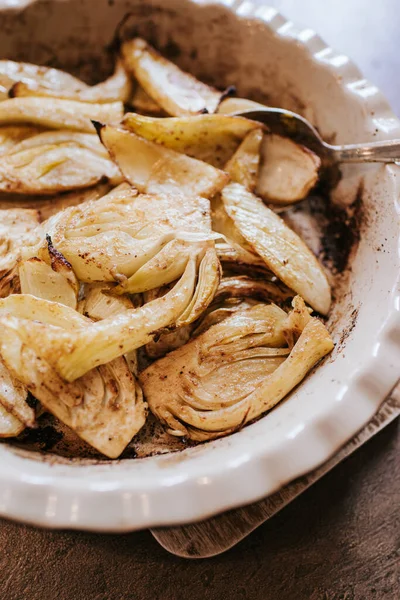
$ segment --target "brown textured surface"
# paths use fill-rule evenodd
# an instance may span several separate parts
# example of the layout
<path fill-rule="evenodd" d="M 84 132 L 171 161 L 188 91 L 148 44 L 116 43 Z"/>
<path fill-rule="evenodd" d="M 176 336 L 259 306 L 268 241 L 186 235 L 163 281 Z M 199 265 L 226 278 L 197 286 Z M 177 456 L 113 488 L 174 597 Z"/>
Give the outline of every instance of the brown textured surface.
<path fill-rule="evenodd" d="M 117 536 L 44 531 L 2 521 L 0 527 L 0 598 L 6 600 L 171 600 L 247 599 L 256 600 L 397 600 L 400 596 L 399 516 L 400 494 L 400 437 L 398 424 L 394 423 L 235 548 L 224 555 L 200 562 L 185 561 L 169 555 L 157 545 L 148 532 Z M 269 0 L 269 4 L 276 6 L 295 20 L 314 28 L 331 43 L 353 57 L 367 76 L 380 86 L 389 98 L 396 112 L 400 114 L 400 54 L 398 50 L 399 13 L 397 0 L 340 0 L 325 2 L 318 0 Z"/>

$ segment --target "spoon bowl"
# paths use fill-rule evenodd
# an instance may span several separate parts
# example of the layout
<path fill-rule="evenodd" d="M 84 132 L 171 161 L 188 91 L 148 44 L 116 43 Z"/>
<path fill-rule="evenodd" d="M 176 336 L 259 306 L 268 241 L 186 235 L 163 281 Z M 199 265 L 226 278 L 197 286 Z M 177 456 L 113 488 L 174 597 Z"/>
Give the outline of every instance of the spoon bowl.
<path fill-rule="evenodd" d="M 266 107 L 258 109 L 251 109 L 234 113 L 234 115 L 257 121 L 265 125 L 270 131 L 290 138 L 311 149 L 326 162 L 334 163 L 349 162 L 358 163 L 369 162 L 392 163 L 400 163 L 400 140 L 387 140 L 379 142 L 360 144 L 338 145 L 331 145 L 324 141 L 317 130 L 307 119 L 296 113 L 280 108 Z"/>

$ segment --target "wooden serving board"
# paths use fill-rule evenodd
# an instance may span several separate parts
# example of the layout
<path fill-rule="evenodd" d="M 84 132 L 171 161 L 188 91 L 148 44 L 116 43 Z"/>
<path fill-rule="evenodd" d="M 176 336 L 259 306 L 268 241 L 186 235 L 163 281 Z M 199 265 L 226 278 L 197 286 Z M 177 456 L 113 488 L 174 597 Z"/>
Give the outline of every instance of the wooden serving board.
<path fill-rule="evenodd" d="M 222 553 L 235 545 L 288 504 L 334 467 L 400 415 L 400 383 L 382 404 L 379 410 L 370 422 L 350 441 L 336 454 L 320 467 L 306 475 L 295 480 L 274 494 L 254 504 L 227 512 L 204 521 L 179 527 L 152 529 L 151 533 L 161 546 L 171 553 L 184 558 L 207 558 Z"/>

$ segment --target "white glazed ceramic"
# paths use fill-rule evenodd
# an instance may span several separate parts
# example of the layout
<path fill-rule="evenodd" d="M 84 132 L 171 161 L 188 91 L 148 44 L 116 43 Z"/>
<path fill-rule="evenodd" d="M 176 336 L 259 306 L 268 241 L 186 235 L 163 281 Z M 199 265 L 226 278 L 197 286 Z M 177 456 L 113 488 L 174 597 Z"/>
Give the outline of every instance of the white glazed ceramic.
<path fill-rule="evenodd" d="M 42 461 L 35 457 L 18 453 L 4 444 L 0 445 L 0 515 L 50 527 L 124 531 L 151 526 L 184 523 L 259 499 L 326 460 L 370 419 L 400 374 L 399 258 L 399 227 L 398 206 L 400 174 L 398 167 L 346 168 L 335 197 L 351 203 L 364 173 L 361 240 L 352 261 L 347 284 L 343 284 L 330 321 L 337 346 L 333 354 L 289 398 L 261 420 L 230 437 L 179 453 L 144 459 L 95 464 Z M 241 95 L 248 95 L 300 111 L 316 124 L 325 137 L 340 143 L 400 137 L 400 125 L 377 88 L 365 81 L 349 59 L 327 47 L 311 29 L 299 30 L 269 7 L 256 8 L 251 2 L 190 2 L 186 0 L 65 0 L 0 2 L 0 56 L 42 62 L 55 62 L 67 68 L 90 65 L 83 71 L 101 73 L 103 49 L 111 40 L 118 22 L 131 9 L 137 33 L 156 41 L 184 67 L 222 87 L 235 82 Z"/>

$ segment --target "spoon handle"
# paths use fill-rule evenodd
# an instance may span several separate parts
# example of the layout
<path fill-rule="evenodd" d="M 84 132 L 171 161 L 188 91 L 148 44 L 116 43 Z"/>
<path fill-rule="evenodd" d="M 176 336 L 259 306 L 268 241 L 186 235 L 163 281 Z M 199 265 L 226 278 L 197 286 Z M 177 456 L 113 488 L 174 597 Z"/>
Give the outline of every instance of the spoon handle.
<path fill-rule="evenodd" d="M 367 144 L 355 144 L 339 146 L 333 146 L 325 144 L 332 153 L 334 159 L 338 162 L 354 162 L 358 163 L 365 162 L 374 162 L 391 163 L 400 162 L 400 140 L 389 140 L 387 141 L 375 142 Z"/>

